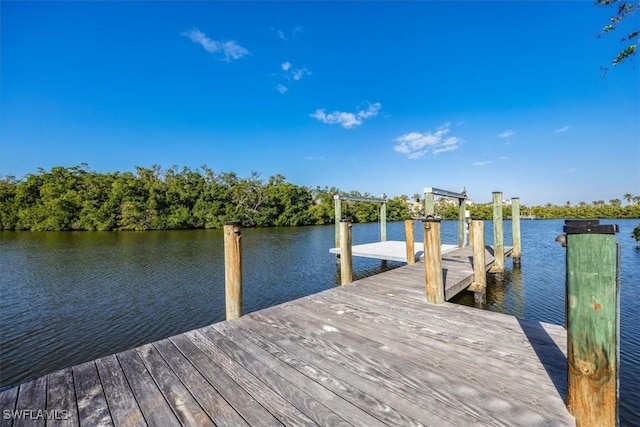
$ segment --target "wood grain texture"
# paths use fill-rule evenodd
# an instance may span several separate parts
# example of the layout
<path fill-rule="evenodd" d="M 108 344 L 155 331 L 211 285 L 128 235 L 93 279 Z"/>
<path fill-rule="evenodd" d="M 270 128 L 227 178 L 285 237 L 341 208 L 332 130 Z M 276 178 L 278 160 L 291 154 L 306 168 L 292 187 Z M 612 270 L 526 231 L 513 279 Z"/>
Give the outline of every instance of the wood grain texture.
<path fill-rule="evenodd" d="M 517 197 L 511 197 L 512 215 L 512 242 L 513 250 L 511 255 L 513 260 L 514 264 L 519 264 L 521 260 L 521 238 L 520 215 L 520 199 Z"/>
<path fill-rule="evenodd" d="M 197 426 L 214 426 L 213 422 L 168 365 L 152 344 L 148 344 L 137 348 L 136 351 L 157 385 L 159 389 L 182 425 Z"/>
<path fill-rule="evenodd" d="M 73 371 L 70 367 L 53 373 L 47 376 L 47 410 L 52 411 L 53 415 L 52 419 L 47 420 L 47 426 L 66 427 L 72 427 L 81 425 L 78 415 L 74 385 Z"/>
<path fill-rule="evenodd" d="M 169 338 L 170 340 L 190 362 L 237 412 L 249 425 L 280 426 L 283 424 L 276 418 L 256 399 L 244 388 L 215 363 L 190 339 L 184 334 Z"/>
<path fill-rule="evenodd" d="M 147 424 L 151 426 L 176 426 L 180 425 L 170 406 L 159 389 L 153 378 L 138 355 L 135 349 L 116 354 L 117 358 L 131 388 L 135 398 Z"/>
<path fill-rule="evenodd" d="M 494 245 L 493 243 L 495 261 L 490 271 L 493 272 L 503 272 L 505 267 L 504 243 L 503 224 L 503 219 L 502 192 L 492 192 L 493 204 L 493 227 Z"/>
<path fill-rule="evenodd" d="M 19 427 L 24 426 L 44 426 L 45 422 L 44 418 L 37 419 L 37 412 L 42 411 L 46 409 L 46 389 L 47 377 L 41 377 L 20 385 L 18 393 L 18 397 L 16 405 L 16 411 L 30 411 L 28 416 L 24 413 L 25 416 L 19 417 L 13 420 L 13 426 Z M 32 414 L 36 414 L 36 419 L 32 419 Z"/>
<path fill-rule="evenodd" d="M 351 283 L 353 280 L 352 245 L 352 227 L 350 221 L 340 221 L 340 267 L 341 285 L 345 285 Z"/>
<path fill-rule="evenodd" d="M 104 392 L 114 425 L 126 427 L 132 426 L 142 426 L 146 425 L 143 415 L 139 407 L 132 391 L 116 356 L 112 355 L 96 360 L 96 366 L 101 379 Z"/>
<path fill-rule="evenodd" d="M 95 362 L 91 361 L 73 367 L 73 376 L 77 400 L 78 414 L 80 425 L 101 426 L 112 426 L 113 424 L 97 370 Z"/>
<path fill-rule="evenodd" d="M 618 422 L 619 304 L 616 279 L 617 259 L 617 247 L 614 234 L 567 234 L 567 322 L 568 344 L 568 385 L 567 408 L 576 417 L 578 426 L 616 426 Z"/>
<path fill-rule="evenodd" d="M 425 254 L 424 258 L 426 297 L 427 301 L 431 303 L 440 304 L 444 303 L 445 299 L 445 294 L 440 236 L 440 221 L 426 220 L 423 221 L 424 247 Z"/>
<path fill-rule="evenodd" d="M 163 340 L 155 343 L 154 346 L 171 367 L 184 386 L 188 388 L 190 392 L 200 405 L 207 413 L 216 426 L 246 426 L 248 424 L 192 364 L 188 360 L 175 346 L 170 340 Z"/>
<path fill-rule="evenodd" d="M 416 262 L 414 242 L 414 224 L 413 220 L 405 220 L 405 231 L 406 253 L 407 265 L 412 265 Z"/>
<path fill-rule="evenodd" d="M 232 224 L 225 224 L 223 232 L 224 236 L 224 254 L 225 276 L 225 294 L 226 316 L 227 320 L 238 318 L 242 315 L 242 260 L 241 229 L 239 222 Z"/>
<path fill-rule="evenodd" d="M 9 411 L 9 415 L 10 413 L 15 410 L 18 396 L 19 386 L 16 386 L 6 389 L 0 393 L 0 412 L 3 414 L 0 418 L 0 427 L 11 427 L 13 420 L 11 417 L 5 417 L 5 411 Z"/>

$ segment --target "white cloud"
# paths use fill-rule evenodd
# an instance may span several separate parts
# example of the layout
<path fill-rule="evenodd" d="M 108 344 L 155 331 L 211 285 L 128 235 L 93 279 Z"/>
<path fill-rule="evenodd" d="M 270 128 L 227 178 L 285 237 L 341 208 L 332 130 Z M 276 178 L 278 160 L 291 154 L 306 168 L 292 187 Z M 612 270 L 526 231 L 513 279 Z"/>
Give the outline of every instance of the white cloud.
<path fill-rule="evenodd" d="M 456 150 L 462 141 L 461 137 L 447 136 L 450 131 L 450 123 L 446 123 L 433 132 L 411 132 L 400 136 L 394 139 L 398 144 L 393 147 L 394 150 L 405 155 L 410 159 L 415 159 L 420 158 L 430 153 L 434 155 L 442 153 Z"/>
<path fill-rule="evenodd" d="M 493 163 L 493 161 L 488 160 L 486 161 L 478 161 L 473 163 L 473 166 L 483 166 L 488 165 Z"/>
<path fill-rule="evenodd" d="M 281 84 L 279 84 L 276 86 L 276 90 L 280 93 L 283 94 L 288 91 L 288 88 L 285 86 Z"/>
<path fill-rule="evenodd" d="M 311 75 L 311 72 L 305 67 L 296 70 L 292 70 L 292 76 L 294 80 L 300 80 L 306 75 Z"/>
<path fill-rule="evenodd" d="M 567 131 L 572 128 L 570 127 L 572 126 L 567 125 L 555 130 L 555 133 L 562 133 Z"/>
<path fill-rule="evenodd" d="M 285 62 L 281 64 L 281 67 L 283 71 L 288 71 L 291 67 L 291 63 L 289 61 L 285 61 Z"/>
<path fill-rule="evenodd" d="M 512 136 L 516 134 L 516 132 L 512 130 L 507 130 L 501 133 L 502 134 L 496 135 L 500 138 L 507 138 Z"/>
<path fill-rule="evenodd" d="M 323 160 L 326 158 L 322 156 L 307 156 L 303 159 L 310 161 L 318 161 Z"/>
<path fill-rule="evenodd" d="M 232 59 L 238 59 L 250 53 L 247 49 L 241 46 L 236 42 L 232 40 L 226 41 L 220 41 L 211 39 L 198 29 L 194 28 L 189 31 L 181 33 L 181 35 L 188 38 L 195 43 L 199 44 L 208 52 L 213 54 L 215 53 L 222 54 L 223 60 L 228 61 Z"/>
<path fill-rule="evenodd" d="M 576 172 L 576 168 L 571 168 L 563 170 L 564 173 L 574 173 Z"/>
<path fill-rule="evenodd" d="M 314 118 L 324 123 L 331 124 L 340 124 L 343 128 L 348 129 L 356 127 L 361 125 L 365 119 L 368 119 L 377 115 L 381 107 L 381 103 L 377 102 L 373 104 L 370 104 L 366 110 L 358 110 L 354 113 L 337 111 L 327 114 L 324 109 L 317 109 L 310 117 Z"/>

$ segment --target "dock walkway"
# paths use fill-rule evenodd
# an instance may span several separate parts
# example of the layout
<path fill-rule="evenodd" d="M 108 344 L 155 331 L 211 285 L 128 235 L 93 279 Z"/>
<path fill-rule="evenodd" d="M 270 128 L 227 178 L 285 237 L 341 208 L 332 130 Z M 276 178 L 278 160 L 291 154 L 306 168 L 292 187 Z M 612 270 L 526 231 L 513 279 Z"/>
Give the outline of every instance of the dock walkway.
<path fill-rule="evenodd" d="M 335 426 L 480 426 L 552 426 L 575 425 L 562 400 L 566 393 L 566 331 L 561 327 L 452 304 L 433 305 L 425 301 L 424 280 L 413 280 L 424 264 L 420 263 L 362 279 L 352 284 L 262 310 L 231 321 L 225 321 L 56 372 L 0 392 L 1 426 L 45 425 L 44 417 L 58 418 L 52 425 L 170 426 L 174 425 Z M 464 264 L 464 257 L 450 262 Z M 445 273 L 453 280 L 452 269 Z"/>

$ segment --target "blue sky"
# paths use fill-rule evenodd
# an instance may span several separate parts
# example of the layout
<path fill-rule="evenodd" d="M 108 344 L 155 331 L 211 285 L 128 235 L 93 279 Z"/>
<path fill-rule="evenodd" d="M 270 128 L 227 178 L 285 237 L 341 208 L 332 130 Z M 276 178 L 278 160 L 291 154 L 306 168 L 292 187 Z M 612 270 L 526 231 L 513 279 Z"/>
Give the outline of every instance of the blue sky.
<path fill-rule="evenodd" d="M 279 172 L 298 185 L 331 186 L 375 194 L 411 195 L 431 186 L 457 191 L 466 186 L 472 200 L 490 202 L 492 191 L 503 191 L 505 198 L 519 196 L 525 205 L 619 199 L 626 193 L 640 195 L 640 58 L 609 70 L 604 77 L 602 71 L 621 48 L 622 30 L 598 39 L 597 34 L 615 10 L 595 7 L 591 2 L 349 2 L 1 2 L 0 7 L 0 175 L 22 176 L 55 166 L 73 166 L 85 162 L 98 172 L 135 170 L 135 166 L 208 166 L 219 172 L 233 171 L 244 177 L 257 170 L 265 178 Z"/>

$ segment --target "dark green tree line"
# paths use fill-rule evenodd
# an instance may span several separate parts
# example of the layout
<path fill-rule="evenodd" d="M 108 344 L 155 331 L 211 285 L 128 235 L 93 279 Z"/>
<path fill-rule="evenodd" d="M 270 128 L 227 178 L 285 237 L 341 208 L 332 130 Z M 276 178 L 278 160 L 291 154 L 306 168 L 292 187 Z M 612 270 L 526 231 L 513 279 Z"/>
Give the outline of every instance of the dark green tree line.
<path fill-rule="evenodd" d="M 317 187 L 313 189 L 288 182 L 283 175 L 270 176 L 265 182 L 256 171 L 248 177 L 240 177 L 232 172 L 217 173 L 205 166 L 196 171 L 175 166 L 163 171 L 157 164 L 149 168 L 137 167 L 135 172 L 97 173 L 84 164 L 76 167 L 55 167 L 48 171 L 41 169 L 19 181 L 11 175 L 0 179 L 0 230 L 137 230 L 221 228 L 226 220 L 241 220 L 244 226 L 289 226 L 327 224 L 334 222 L 334 194 L 366 196 L 356 192 L 345 193 L 335 188 Z M 379 214 L 377 206 L 364 203 L 348 203 L 344 212 L 346 216 L 357 222 L 377 221 Z M 408 217 L 408 208 L 399 198 L 388 201 L 387 216 L 388 220 L 399 220 Z"/>

